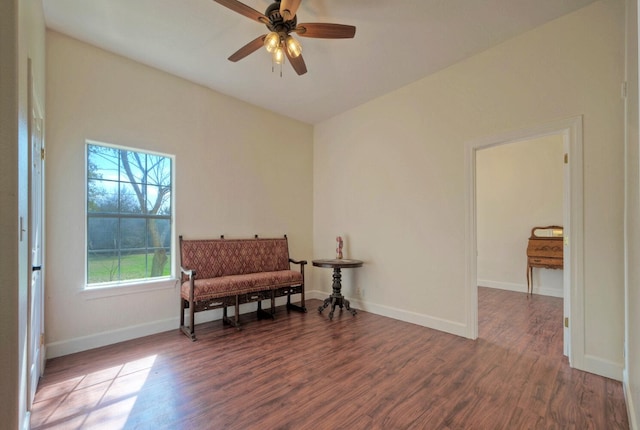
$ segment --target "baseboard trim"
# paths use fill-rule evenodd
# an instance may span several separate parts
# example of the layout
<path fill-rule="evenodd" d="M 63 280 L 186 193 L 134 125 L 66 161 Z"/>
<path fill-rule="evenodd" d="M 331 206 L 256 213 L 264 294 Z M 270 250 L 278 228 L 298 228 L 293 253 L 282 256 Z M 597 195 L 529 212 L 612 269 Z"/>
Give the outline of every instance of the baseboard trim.
<path fill-rule="evenodd" d="M 30 430 L 31 411 L 26 411 L 23 417 L 22 424 L 22 430 Z"/>
<path fill-rule="evenodd" d="M 53 358 L 121 342 L 170 330 L 177 330 L 179 326 L 178 316 L 176 317 L 76 338 L 63 341 L 53 342 L 46 345 L 46 358 Z M 349 298 L 352 307 L 356 309 L 441 331 L 466 338 L 468 329 L 466 324 L 370 302 L 359 299 Z M 621 369 L 619 365 L 592 357 L 585 362 L 589 371 L 621 381 Z M 217 309 L 210 311 L 196 313 L 196 324 L 222 319 L 222 309 Z M 306 291 L 306 298 L 324 300 L 330 293 L 318 290 Z M 255 311 L 255 304 L 248 303 L 240 306 L 240 315 Z M 480 285 L 503 289 L 511 284 L 503 283 L 489 285 L 488 281 L 479 281 Z M 276 300 L 276 305 L 280 306 L 286 303 L 286 297 L 281 297 Z M 526 287 L 522 289 L 510 289 L 514 291 L 526 292 Z M 315 310 L 309 308 L 310 312 Z"/>
<path fill-rule="evenodd" d="M 445 332 L 463 337 L 467 337 L 467 327 L 465 324 L 414 312 L 383 305 L 381 305 L 349 297 L 349 301 L 352 308 L 410 323 Z M 324 300 L 330 293 L 319 291 L 314 291 L 306 294 L 310 298 Z"/>
<path fill-rule="evenodd" d="M 602 376 L 619 381 L 623 381 L 623 373 L 624 369 L 622 364 L 587 354 L 584 354 L 584 369 L 580 369 L 582 370 Z"/>
<path fill-rule="evenodd" d="M 176 314 L 176 317 L 155 321 L 147 323 L 75 338 L 67 340 L 49 343 L 46 346 L 46 359 L 54 358 L 133 339 L 167 331 L 179 329 L 179 319 Z M 195 319 L 196 324 L 222 319 L 222 308 L 209 311 L 195 313 Z M 248 303 L 240 306 L 240 315 L 255 312 L 256 307 L 255 303 Z M 276 305 L 279 306 L 286 304 L 286 297 L 281 297 L 276 299 Z M 232 314 L 234 309 L 229 309 Z"/>
<path fill-rule="evenodd" d="M 628 382 L 629 380 L 628 370 L 626 368 L 623 372 L 623 389 L 625 398 L 625 402 L 627 407 L 628 420 L 630 425 L 630 430 L 640 430 L 638 426 L 636 411 L 634 400 L 630 386 Z"/>
<path fill-rule="evenodd" d="M 47 358 L 53 358 L 100 347 L 162 332 L 176 329 L 180 326 L 177 315 L 176 317 L 99 333 L 67 340 L 49 343 L 46 346 Z M 350 298 L 350 302 L 353 308 L 438 330 L 463 337 L 467 336 L 467 328 L 465 324 L 405 310 Z M 222 319 L 222 308 L 210 311 L 196 313 L 196 324 Z M 306 291 L 306 298 L 324 300 L 330 293 L 317 290 Z M 240 315 L 255 311 L 255 304 L 240 305 Z M 286 297 L 281 297 L 276 300 L 276 305 L 280 306 L 286 304 Z"/>
<path fill-rule="evenodd" d="M 179 328 L 178 317 L 176 317 L 128 327 L 75 338 L 67 340 L 49 343 L 46 346 L 47 359 L 58 357 L 92 349 L 149 335 Z"/>
<path fill-rule="evenodd" d="M 525 284 L 511 283 L 499 281 L 485 280 L 480 280 L 480 278 L 477 282 L 479 286 L 511 291 L 527 293 L 527 285 Z M 547 296 L 563 298 L 564 292 L 555 288 L 548 287 L 543 285 L 541 286 L 534 286 L 534 293 L 537 294 Z"/>

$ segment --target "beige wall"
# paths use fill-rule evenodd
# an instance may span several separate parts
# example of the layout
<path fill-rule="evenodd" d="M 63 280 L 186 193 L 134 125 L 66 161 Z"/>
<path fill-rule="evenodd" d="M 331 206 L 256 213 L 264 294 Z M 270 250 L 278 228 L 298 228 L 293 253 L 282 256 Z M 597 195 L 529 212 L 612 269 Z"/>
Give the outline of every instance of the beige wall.
<path fill-rule="evenodd" d="M 412 84 L 317 125 L 314 131 L 314 257 L 331 255 L 336 232 L 346 232 L 351 256 L 365 260 L 364 267 L 352 272 L 345 282 L 347 292 L 359 285 L 365 291 L 360 304 L 363 308 L 459 334 L 468 334 L 465 280 L 465 142 L 583 114 L 584 170 L 584 286 L 585 355 L 588 369 L 620 379 L 623 365 L 624 299 L 623 254 L 623 103 L 619 94 L 624 72 L 624 2 L 605 0 L 577 11 Z M 314 270 L 314 283 L 319 279 L 327 274 Z"/>
<path fill-rule="evenodd" d="M 527 292 L 526 267 L 527 261 L 526 254 L 527 240 L 533 226 L 563 225 L 563 140 L 561 135 L 552 135 L 543 138 L 501 145 L 480 150 L 476 154 L 477 248 L 477 273 L 478 285 L 523 292 Z M 533 269 L 533 293 L 563 297 L 563 273 L 558 270 Z"/>
<path fill-rule="evenodd" d="M 85 206 L 85 138 L 175 155 L 175 197 L 176 213 L 175 234 L 193 238 L 214 237 L 224 234 L 228 237 L 275 236 L 288 234 L 292 258 L 311 259 L 312 248 L 312 127 L 255 107 L 54 32 L 47 32 L 47 136 L 48 145 L 47 172 L 47 283 L 46 320 L 49 357 L 178 326 L 178 291 L 173 282 L 165 283 L 165 289 L 108 297 L 84 293 Z"/>
<path fill-rule="evenodd" d="M 8 1 L 1 4 L 0 15 L 0 147 L 3 155 L 0 159 L 0 181 L 1 197 L 0 226 L 2 233 L 0 244 L 0 281 L 3 286 L 0 290 L 0 339 L 2 346 L 0 350 L 0 368 L 2 383 L 0 387 L 0 410 L 11 428 L 18 428 L 24 418 L 24 389 L 20 386 L 26 374 L 25 355 L 24 350 L 26 342 L 25 329 L 20 326 L 26 324 L 26 314 L 20 311 L 20 304 L 24 302 L 25 278 L 18 269 L 24 269 L 25 247 L 20 245 L 16 231 L 19 217 L 26 214 L 24 205 L 20 203 L 19 182 L 26 177 L 20 174 L 19 149 L 25 142 L 19 140 L 19 124 L 16 112 L 26 108 L 25 99 L 26 92 L 20 93 L 18 70 L 18 64 L 26 58 L 18 53 L 19 30 L 17 1 Z"/>

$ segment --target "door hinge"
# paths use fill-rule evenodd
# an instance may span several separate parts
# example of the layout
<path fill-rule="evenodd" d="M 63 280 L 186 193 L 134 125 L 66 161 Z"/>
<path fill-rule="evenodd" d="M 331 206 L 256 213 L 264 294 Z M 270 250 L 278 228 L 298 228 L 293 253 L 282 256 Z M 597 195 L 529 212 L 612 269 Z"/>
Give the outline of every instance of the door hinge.
<path fill-rule="evenodd" d="M 44 333 L 41 333 L 40 338 L 40 346 L 43 346 L 45 342 L 45 338 Z"/>
<path fill-rule="evenodd" d="M 42 159 L 44 162 L 45 158 L 45 149 L 43 148 L 42 147 L 40 153 L 41 157 L 41 161 Z"/>
<path fill-rule="evenodd" d="M 567 329 L 569 326 L 569 319 L 570 318 L 566 317 L 564 319 L 564 325 Z"/>
<path fill-rule="evenodd" d="M 24 217 L 21 216 L 19 219 L 19 241 L 22 242 L 23 240 L 24 233 L 27 231 L 25 227 L 24 226 Z"/>
<path fill-rule="evenodd" d="M 626 81 L 623 81 L 621 85 L 621 97 L 626 100 L 628 91 L 628 86 Z"/>
<path fill-rule="evenodd" d="M 568 164 L 569 156 L 568 158 L 568 153 L 565 153 L 564 156 L 564 163 L 567 164 Z"/>

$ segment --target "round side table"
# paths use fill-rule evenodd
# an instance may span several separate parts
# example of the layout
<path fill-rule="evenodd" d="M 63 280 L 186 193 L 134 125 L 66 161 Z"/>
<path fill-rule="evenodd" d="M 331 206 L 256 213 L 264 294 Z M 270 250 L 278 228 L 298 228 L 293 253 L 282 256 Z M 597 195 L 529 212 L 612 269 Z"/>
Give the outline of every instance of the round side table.
<path fill-rule="evenodd" d="M 346 268 L 355 268 L 363 266 L 363 261 L 351 259 L 320 259 L 312 261 L 313 266 L 317 267 L 333 269 L 333 280 L 332 287 L 333 291 L 331 295 L 325 299 L 323 305 L 318 307 L 318 312 L 320 313 L 331 304 L 331 310 L 329 313 L 330 320 L 332 320 L 336 306 L 339 306 L 341 310 L 344 307 L 351 312 L 354 317 L 357 313 L 355 309 L 351 309 L 350 303 L 341 293 L 341 269 Z"/>

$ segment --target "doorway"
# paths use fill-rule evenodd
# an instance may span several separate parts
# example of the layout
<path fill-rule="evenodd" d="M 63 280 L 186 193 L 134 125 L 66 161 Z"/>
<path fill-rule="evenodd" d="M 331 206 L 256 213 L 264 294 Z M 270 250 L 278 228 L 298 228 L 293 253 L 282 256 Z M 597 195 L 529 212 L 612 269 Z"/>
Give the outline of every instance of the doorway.
<path fill-rule="evenodd" d="M 478 338 L 478 264 L 477 193 L 477 180 L 476 161 L 477 151 L 506 144 L 526 141 L 556 135 L 562 139 L 564 156 L 563 185 L 564 264 L 563 277 L 564 317 L 564 353 L 573 367 L 582 362 L 584 355 L 583 305 L 581 288 L 583 260 L 581 231 L 583 223 L 582 178 L 582 116 L 577 117 L 505 133 L 473 141 L 467 142 L 465 149 L 465 165 L 467 192 L 466 260 L 467 264 L 467 325 L 469 330 L 468 337 L 474 339 Z"/>
<path fill-rule="evenodd" d="M 504 144 L 478 150 L 476 157 L 476 187 L 477 205 L 476 210 L 478 255 L 477 259 L 478 285 L 517 292 L 528 291 L 525 250 L 531 230 L 534 226 L 561 226 L 563 222 L 563 139 L 559 133 L 536 139 Z M 563 271 L 535 269 L 533 273 L 532 291 L 536 294 L 563 298 Z M 562 240 L 557 243 L 562 247 Z"/>

